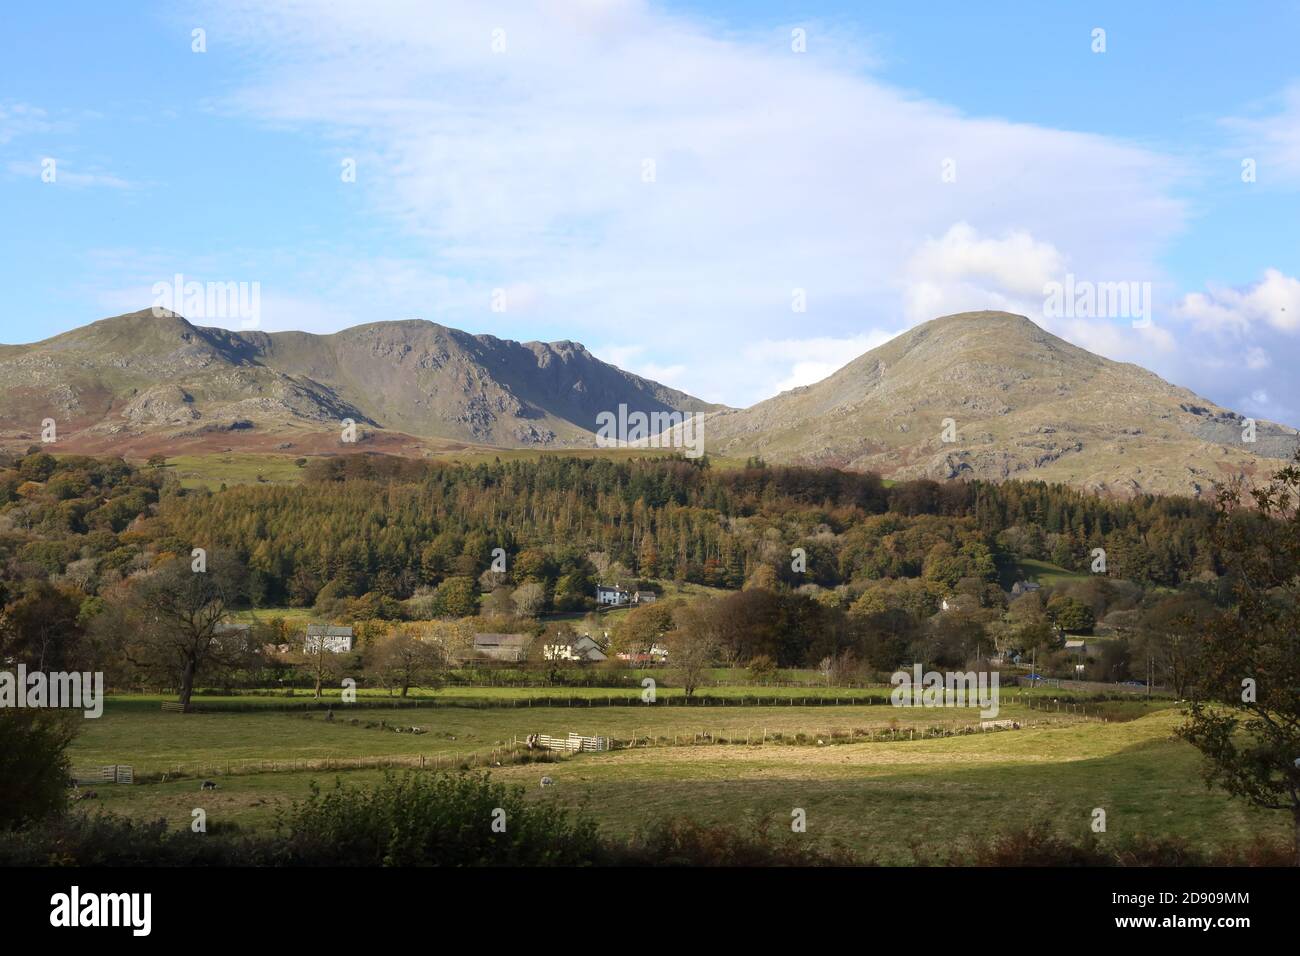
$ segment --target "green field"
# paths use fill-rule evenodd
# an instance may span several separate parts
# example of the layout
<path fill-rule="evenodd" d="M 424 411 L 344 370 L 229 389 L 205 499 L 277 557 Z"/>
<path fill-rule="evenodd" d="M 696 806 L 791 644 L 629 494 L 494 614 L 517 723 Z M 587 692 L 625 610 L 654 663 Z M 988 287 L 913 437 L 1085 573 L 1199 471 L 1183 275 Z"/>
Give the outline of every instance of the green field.
<path fill-rule="evenodd" d="M 1020 559 L 1015 565 L 1019 577 L 1039 584 L 1045 587 L 1049 587 L 1072 581 L 1085 580 L 1091 577 L 1090 573 L 1070 571 L 1045 561 L 1030 559 Z"/>
<path fill-rule="evenodd" d="M 612 702 L 639 700 L 643 692 L 641 681 L 646 675 L 657 680 L 656 697 L 677 703 L 685 695 L 681 688 L 664 683 L 672 674 L 663 670 L 637 670 L 625 675 L 622 686 L 507 685 L 494 686 L 478 682 L 435 689 L 412 687 L 405 700 L 383 688 L 358 688 L 357 700 L 368 708 L 382 705 L 420 707 L 427 705 L 477 707 L 523 707 L 544 698 L 547 706 L 566 707 L 600 706 Z M 741 704 L 778 702 L 783 706 L 811 702 L 811 707 L 838 702 L 887 703 L 891 690 L 888 686 L 828 687 L 820 684 L 764 685 L 723 683 L 716 686 L 702 685 L 696 692 L 696 700 L 715 701 L 720 699 Z M 235 696 L 200 688 L 192 700 L 199 711 L 290 710 L 317 709 L 326 706 L 343 707 L 340 688 L 325 687 L 318 701 L 309 690 L 246 692 Z M 134 694 L 108 697 L 109 707 L 115 711 L 158 711 L 163 702 L 177 699 L 171 694 Z M 1002 690 L 1004 700 L 1031 694 L 1044 701 L 1058 698 L 1065 701 L 1090 696 L 1086 691 L 1041 686 L 1031 691 L 1006 685 Z M 1117 686 L 1114 693 L 1138 699 L 1141 693 Z"/>
<path fill-rule="evenodd" d="M 340 705 L 332 722 L 320 712 L 300 713 L 252 710 L 247 712 L 178 714 L 161 712 L 156 698 L 108 700 L 103 717 L 86 722 L 70 752 L 75 767 L 130 763 L 139 775 L 170 773 L 209 774 L 246 768 L 249 762 L 342 759 L 486 752 L 532 733 L 562 735 L 571 732 L 620 738 L 690 736 L 700 732 L 718 736 L 806 733 L 812 735 L 886 729 L 894 720 L 902 727 L 965 726 L 979 721 L 978 711 L 970 708 L 935 710 L 889 707 L 879 697 L 876 703 L 858 705 L 698 706 L 568 706 L 568 695 L 555 697 L 553 706 L 511 707 L 347 708 Z M 1072 711 L 1033 710 L 1004 700 L 999 718 L 1026 720 L 1072 720 Z M 382 723 L 394 726 L 422 728 L 422 734 L 399 733 L 366 725 Z M 511 698 L 503 688 L 500 700 Z"/>
<path fill-rule="evenodd" d="M 196 455 L 181 455 L 168 458 L 166 467 L 173 470 L 184 488 L 207 488 L 216 492 L 224 484 L 228 486 L 258 483 L 288 483 L 300 481 L 303 471 L 295 463 L 299 456 L 238 452 Z M 140 467 L 145 467 L 144 462 L 134 462 Z"/>
<path fill-rule="evenodd" d="M 141 818 L 163 817 L 176 826 L 187 825 L 194 807 L 206 808 L 210 820 L 257 830 L 271 825 L 276 808 L 305 795 L 312 781 L 374 782 L 379 761 L 444 769 L 465 763 L 527 788 L 532 797 L 583 805 L 610 834 L 628 835 L 656 818 L 686 815 L 704 822 L 736 823 L 768 813 L 781 822 L 798 806 L 806 811 L 810 832 L 885 862 L 908 862 L 908 846 L 937 847 L 1044 819 L 1078 836 L 1086 832 L 1093 808 L 1106 809 L 1109 835 L 1181 836 L 1204 848 L 1244 842 L 1257 834 L 1285 837 L 1287 821 L 1265 815 L 1203 786 L 1196 751 L 1172 735 L 1182 717 L 1169 701 L 1112 701 L 1071 705 L 1067 695 L 1039 690 L 1034 711 L 1005 693 L 999 717 L 1022 721 L 1022 729 L 921 739 L 939 725 L 955 731 L 980 722 L 974 709 L 894 708 L 880 703 L 828 706 L 568 707 L 560 696 L 552 707 L 456 706 L 398 710 L 367 707 L 335 717 L 263 711 L 182 715 L 159 711 L 157 698 L 113 698 L 99 720 L 87 721 L 70 754 L 78 769 L 122 762 L 133 766 L 140 783 L 98 786 L 96 806 Z M 561 735 L 571 732 L 615 737 L 622 749 L 539 765 L 510 763 L 505 745 L 530 733 Z M 416 735 L 378 727 L 380 722 L 427 731 Z M 199 792 L 200 779 L 217 780 L 218 791 Z M 543 792 L 536 784 L 543 772 L 557 783 Z M 497 688 L 498 704 L 519 692 Z"/>
<path fill-rule="evenodd" d="M 556 784 L 536 798 L 582 802 L 608 832 L 628 834 L 648 819 L 685 813 L 703 822 L 736 823 L 745 816 L 768 814 L 782 827 L 796 806 L 806 811 L 809 834 L 836 841 L 883 863 L 909 863 L 912 844 L 930 853 L 958 845 L 963 838 L 985 837 L 1035 821 L 1046 821 L 1065 834 L 1085 835 L 1096 807 L 1107 811 L 1107 837 L 1179 836 L 1202 848 L 1247 843 L 1258 834 L 1285 840 L 1290 822 L 1280 814 L 1267 815 L 1205 788 L 1199 777 L 1200 758 L 1192 748 L 1170 736 L 1181 718 L 1169 710 L 1124 723 L 1084 723 L 991 734 L 894 743 L 865 743 L 826 747 L 713 747 L 650 749 L 586 756 L 547 770 Z M 501 779 L 536 788 L 537 768 L 524 766 L 495 771 Z"/>
<path fill-rule="evenodd" d="M 333 623 L 327 615 L 322 616 L 309 607 L 271 607 L 242 610 L 232 612 L 231 617 L 234 621 L 249 623 L 257 621 L 267 622 L 278 618 L 293 626 L 305 628 L 308 623 Z"/>

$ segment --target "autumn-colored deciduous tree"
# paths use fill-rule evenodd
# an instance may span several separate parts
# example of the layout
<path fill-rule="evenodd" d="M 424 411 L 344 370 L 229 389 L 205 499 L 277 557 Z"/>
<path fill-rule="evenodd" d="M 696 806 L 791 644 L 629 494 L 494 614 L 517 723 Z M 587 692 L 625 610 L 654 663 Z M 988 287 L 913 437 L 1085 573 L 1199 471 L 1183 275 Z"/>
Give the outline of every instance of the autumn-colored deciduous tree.
<path fill-rule="evenodd" d="M 1054 595 L 1048 603 L 1046 609 L 1047 616 L 1059 630 L 1074 633 L 1090 633 L 1095 623 L 1095 616 L 1092 609 L 1075 598 L 1067 595 Z"/>
<path fill-rule="evenodd" d="M 1205 599 L 1192 594 L 1177 594 L 1163 598 L 1139 614 L 1138 629 L 1139 650 L 1151 663 L 1159 680 L 1168 684 L 1180 698 L 1188 696 L 1196 679 L 1206 630 L 1216 624 L 1220 615 L 1216 608 Z"/>
<path fill-rule="evenodd" d="M 619 653 L 644 654 L 649 653 L 651 646 L 662 639 L 673 626 L 673 613 L 676 603 L 669 601 L 659 601 L 632 608 L 614 627 L 612 639 L 613 648 Z"/>
<path fill-rule="evenodd" d="M 547 595 L 544 585 L 536 581 L 528 581 L 514 590 L 511 596 L 514 605 L 518 613 L 525 617 L 535 617 L 545 609 Z"/>
<path fill-rule="evenodd" d="M 404 699 L 412 686 L 435 687 L 440 685 L 447 662 L 447 649 L 434 636 L 427 622 L 413 622 L 395 626 L 374 641 L 366 653 L 366 670 L 391 692 L 398 689 Z"/>
<path fill-rule="evenodd" d="M 1204 630 L 1196 671 L 1195 700 L 1181 734 L 1207 756 L 1206 781 L 1259 807 L 1290 812 L 1294 825 L 1296 864 L 1300 866 L 1300 506 L 1300 455 L 1299 451 L 1291 464 L 1275 473 L 1268 484 L 1251 492 L 1255 509 L 1243 505 L 1240 487 L 1230 486 L 1219 493 L 1217 538 L 1228 572 L 1236 578 L 1236 604 Z"/>
<path fill-rule="evenodd" d="M 466 576 L 454 576 L 446 579 L 438 586 L 435 597 L 434 610 L 439 616 L 452 617 L 468 617 L 476 614 L 479 609 L 479 597 L 474 578 Z"/>
<path fill-rule="evenodd" d="M 673 615 L 674 627 L 667 635 L 668 661 L 687 698 L 692 697 L 712 666 L 716 664 L 720 639 L 719 617 L 716 602 L 704 601 L 691 604 L 684 604 L 676 608 Z"/>
<path fill-rule="evenodd" d="M 81 598 L 44 581 L 37 580 L 28 583 L 22 595 L 0 611 L 0 661 L 21 661 L 34 670 L 70 670 L 80 668 L 82 632 L 80 617 Z"/>
<path fill-rule="evenodd" d="M 244 569 L 230 554 L 215 551 L 207 556 L 205 570 L 195 571 L 189 559 L 177 558 L 130 581 L 121 607 L 122 637 L 126 657 L 135 665 L 170 680 L 178 687 L 182 712 L 189 713 L 194 688 L 198 679 L 221 667 L 248 666 L 256 656 L 250 629 L 228 630 L 221 628 L 242 592 Z"/>

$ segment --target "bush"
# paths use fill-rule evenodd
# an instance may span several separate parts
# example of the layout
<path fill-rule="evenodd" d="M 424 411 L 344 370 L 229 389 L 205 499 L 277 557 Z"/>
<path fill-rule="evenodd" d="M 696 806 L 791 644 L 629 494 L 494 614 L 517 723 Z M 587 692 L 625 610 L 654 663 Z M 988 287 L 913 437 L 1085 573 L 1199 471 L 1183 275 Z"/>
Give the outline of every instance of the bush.
<path fill-rule="evenodd" d="M 947 865 L 1015 867 L 1040 866 L 1056 867 L 1069 866 L 1096 867 L 1129 866 L 1193 867 L 1198 866 L 1285 866 L 1291 863 L 1290 847 L 1257 838 L 1253 843 L 1210 851 L 1193 848 L 1181 837 L 1128 837 L 1117 840 L 1105 840 L 1091 831 L 1080 837 L 1072 837 L 1055 830 L 1047 821 L 1034 823 L 975 840 L 953 850 L 945 861 Z"/>
<path fill-rule="evenodd" d="M 170 831 L 165 820 L 139 822 L 109 813 L 77 813 L 5 834 L 0 843 L 0 866 L 125 866 L 252 865 L 263 861 L 255 844 L 213 834 L 194 834 L 188 830 Z"/>
<path fill-rule="evenodd" d="M 776 677 L 777 670 L 775 662 L 768 655 L 758 655 L 751 659 L 748 669 L 748 678 L 752 683 L 761 685 L 766 684 Z"/>
<path fill-rule="evenodd" d="M 69 761 L 66 755 L 66 748 L 75 735 L 80 712 L 3 708 L 0 712 L 0 831 L 44 819 L 62 812 L 66 806 L 69 778 Z"/>
<path fill-rule="evenodd" d="M 278 841 L 285 864 L 383 866 L 581 865 L 598 861 L 602 855 L 595 824 L 581 817 L 571 820 L 568 811 L 554 804 L 525 802 L 522 789 L 491 783 L 487 774 L 388 773 L 374 789 L 348 787 L 339 782 L 328 792 L 313 784 L 311 797 L 279 815 L 277 822 Z M 505 832 L 494 832 L 492 825 L 497 810 L 504 810 Z"/>
<path fill-rule="evenodd" d="M 705 824 L 685 818 L 676 818 L 657 823 L 630 841 L 617 863 L 650 866 L 709 866 L 732 867 L 778 866 L 839 866 L 868 864 L 839 845 L 824 847 L 814 838 L 803 834 L 787 833 L 778 839 L 773 833 L 774 819 L 770 814 L 754 820 L 747 828 L 726 824 Z"/>
<path fill-rule="evenodd" d="M 164 820 L 142 823 L 105 812 L 75 812 L 5 833 L 0 841 L 0 866 L 266 866 L 579 865 L 756 867 L 761 866 L 873 866 L 877 861 L 856 855 L 839 844 L 823 845 L 813 836 L 785 832 L 785 821 L 769 815 L 739 825 L 704 823 L 681 817 L 655 823 L 626 842 L 601 840 L 593 823 L 548 803 L 524 803 L 521 789 L 490 784 L 485 774 L 408 774 L 390 775 L 375 789 L 337 786 L 292 807 L 279 821 L 279 835 L 245 836 L 234 825 L 210 825 L 208 834 L 169 829 Z M 1287 866 L 1291 858 L 1290 845 L 1266 840 L 1210 851 L 1194 849 L 1179 837 L 1106 839 L 1092 833 L 1070 837 L 1042 821 L 929 854 L 920 838 L 909 843 L 914 864 L 961 866 Z M 493 833 L 490 823 L 497 807 L 506 811 L 506 833 Z"/>

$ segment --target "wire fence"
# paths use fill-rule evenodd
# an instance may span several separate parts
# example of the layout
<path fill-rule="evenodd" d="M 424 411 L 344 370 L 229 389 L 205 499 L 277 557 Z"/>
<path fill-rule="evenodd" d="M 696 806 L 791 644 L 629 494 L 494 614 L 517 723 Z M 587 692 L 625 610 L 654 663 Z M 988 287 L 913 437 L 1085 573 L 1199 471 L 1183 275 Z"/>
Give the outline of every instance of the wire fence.
<path fill-rule="evenodd" d="M 457 708 L 483 710 L 496 709 L 631 707 L 764 707 L 891 706 L 891 696 L 823 695 L 804 696 L 728 695 L 676 695 L 656 694 L 654 700 L 647 700 L 637 694 L 611 695 L 470 698 L 460 697 L 430 698 L 362 698 L 348 704 L 330 699 L 270 701 L 212 701 L 192 700 L 192 712 L 201 713 L 352 710 L 383 709 Z M 1090 702 L 1046 697 L 1044 687 L 1036 694 L 1000 694 L 1002 703 L 1024 703 L 1028 706 L 1053 706 L 1081 713 Z M 179 706 L 173 702 L 162 702 L 161 710 L 179 713 Z"/>

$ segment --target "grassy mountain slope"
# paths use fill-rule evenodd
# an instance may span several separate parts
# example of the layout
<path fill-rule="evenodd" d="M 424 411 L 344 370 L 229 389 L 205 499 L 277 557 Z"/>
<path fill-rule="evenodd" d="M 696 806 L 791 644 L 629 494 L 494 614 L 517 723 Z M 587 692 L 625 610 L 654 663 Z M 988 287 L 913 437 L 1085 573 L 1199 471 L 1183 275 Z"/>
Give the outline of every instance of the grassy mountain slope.
<path fill-rule="evenodd" d="M 705 441 L 710 453 L 761 456 L 770 461 L 814 463 L 877 471 L 888 477 L 976 477 L 995 480 L 1015 478 L 1061 481 L 1108 493 L 1126 495 L 1144 492 L 1207 494 L 1214 481 L 1271 467 L 1296 448 L 1295 430 L 1259 421 L 1254 445 L 1242 442 L 1242 417 L 1134 365 L 1109 361 L 1052 335 L 1023 317 L 1000 312 L 971 312 L 933 319 L 858 357 L 821 382 L 782 393 L 748 409 L 722 412 L 708 418 Z M 956 441 L 944 441 L 945 419 L 952 419 Z"/>
<path fill-rule="evenodd" d="M 107 450 L 118 446 L 220 444 L 318 448 L 346 417 L 377 430 L 387 451 L 403 437 L 502 447 L 590 447 L 598 413 L 622 405 L 647 412 L 708 411 L 720 408 L 602 362 L 576 342 L 523 343 L 472 335 L 425 321 L 377 322 L 331 334 L 239 332 L 196 327 L 179 316 L 146 310 L 97 322 L 42 342 L 0 348 L 4 401 L 0 406 L 0 435 L 20 444 L 39 435 L 41 420 L 55 419 L 64 449 Z"/>

